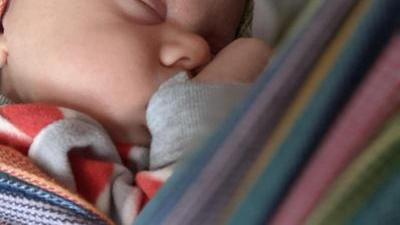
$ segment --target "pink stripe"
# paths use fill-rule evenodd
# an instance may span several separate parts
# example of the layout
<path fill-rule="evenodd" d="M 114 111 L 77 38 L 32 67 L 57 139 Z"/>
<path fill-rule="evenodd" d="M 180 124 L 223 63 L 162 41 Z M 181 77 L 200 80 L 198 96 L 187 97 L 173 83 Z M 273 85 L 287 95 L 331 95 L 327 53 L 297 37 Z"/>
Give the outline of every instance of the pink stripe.
<path fill-rule="evenodd" d="M 365 82 L 358 91 L 328 134 L 307 167 L 297 181 L 272 220 L 272 225 L 291 225 L 302 224 L 316 206 L 321 197 L 328 189 L 336 179 L 355 157 L 359 155 L 363 149 L 367 146 L 369 141 L 379 130 L 395 109 L 399 106 L 400 74 L 400 36 L 396 35 L 391 41 L 387 48 L 381 56 Z"/>

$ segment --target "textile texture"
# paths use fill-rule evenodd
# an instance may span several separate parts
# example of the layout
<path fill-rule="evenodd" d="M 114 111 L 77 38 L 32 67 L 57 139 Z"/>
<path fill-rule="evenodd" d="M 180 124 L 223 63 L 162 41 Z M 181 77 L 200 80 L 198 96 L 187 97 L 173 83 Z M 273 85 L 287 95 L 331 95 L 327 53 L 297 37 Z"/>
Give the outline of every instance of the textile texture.
<path fill-rule="evenodd" d="M 180 169 L 158 196 L 158 198 L 149 205 L 139 219 L 137 224 L 158 224 L 162 222 L 174 224 L 195 224 L 199 223 L 212 224 L 221 211 L 215 209 L 223 207 L 229 198 L 239 179 L 245 172 L 250 163 L 254 159 L 265 141 L 265 137 L 271 132 L 286 106 L 291 100 L 295 91 L 306 75 L 311 66 L 322 50 L 315 46 L 324 46 L 334 33 L 340 22 L 336 13 L 345 13 L 342 7 L 333 7 L 328 4 L 336 4 L 350 8 L 352 2 L 338 3 L 328 3 L 325 9 L 326 13 L 319 13 L 324 19 L 312 20 L 313 26 L 302 29 L 298 37 L 285 49 L 285 53 L 279 53 L 261 79 L 241 111 L 231 117 L 231 121 L 224 127 L 224 131 L 232 131 L 230 136 L 225 132 L 221 132 L 212 139 L 207 148 L 201 149 L 198 155 L 189 158 L 185 165 Z M 210 194 L 207 198 L 204 191 L 200 192 L 206 188 Z M 239 115 L 245 115 L 242 120 L 238 123 Z M 164 221 L 167 214 L 170 220 Z M 249 133 L 255 134 L 250 136 L 244 135 Z M 324 29 L 330 26 L 329 32 Z M 183 205 L 175 206 L 179 202 Z M 213 202 L 210 208 L 211 203 L 207 205 L 209 201 Z"/>
<path fill-rule="evenodd" d="M 277 53 L 273 61 L 258 83 L 247 101 L 237 113 L 233 115 L 221 132 L 211 140 L 208 145 L 189 158 L 181 168 L 170 180 L 154 201 L 150 203 L 138 220 L 137 224 L 217 224 L 221 213 L 225 211 L 233 193 L 263 149 L 264 144 L 268 142 L 276 126 L 298 90 L 312 69 L 317 67 L 318 58 L 324 53 L 329 40 L 336 36 L 336 32 L 340 27 L 358 1 L 316 1 L 313 8 L 317 10 L 303 27 L 294 29 L 297 33 L 285 43 L 282 50 Z M 376 1 L 371 3 L 363 13 L 356 27 L 350 29 L 350 35 L 344 35 L 346 40 L 340 44 L 341 48 L 329 62 L 324 77 L 315 88 L 309 100 L 305 101 L 298 116 L 289 127 L 289 132 L 273 150 L 271 160 L 265 163 L 253 178 L 250 188 L 241 190 L 245 196 L 234 209 L 221 224 L 260 224 L 269 220 L 288 189 L 299 173 L 340 111 L 373 63 L 393 32 L 399 3 L 394 0 Z"/>
<path fill-rule="evenodd" d="M 26 157 L 16 150 L 5 146 L 0 146 L 0 192 L 11 201 L 16 202 L 12 205 L 20 209 L 19 217 L 32 220 L 36 220 L 40 217 L 48 217 L 47 210 L 35 209 L 38 214 L 33 216 L 29 209 L 25 210 L 27 206 L 17 204 L 18 200 L 35 201 L 37 205 L 43 204 L 46 207 L 62 210 L 64 212 L 70 212 L 66 215 L 57 215 L 57 218 L 64 218 L 70 219 L 76 221 L 86 221 L 82 224 L 97 222 L 99 224 L 114 224 L 105 215 L 96 209 L 89 203 L 80 197 L 57 184 L 54 180 L 46 175 L 38 168 Z M 5 223 L 9 220 L 8 216 L 10 208 L 2 207 L 0 212 L 5 214 L 4 217 L 0 217 L 0 222 Z M 59 224 L 59 219 L 53 221 L 48 220 L 49 224 Z"/>
<path fill-rule="evenodd" d="M 334 122 L 335 117 L 365 74 L 392 33 L 396 24 L 396 13 L 399 6 L 397 1 L 374 1 L 367 12 L 363 17 L 357 29 L 353 30 L 352 36 L 342 50 L 334 65 L 313 96 L 307 104 L 296 121 L 291 126 L 290 131 L 280 146 L 272 150 L 274 152 L 271 161 L 265 163 L 259 177 L 256 177 L 252 189 L 246 193 L 246 197 L 241 203 L 233 217 L 231 217 L 232 224 L 239 224 L 245 222 L 243 214 L 253 215 L 258 211 L 260 218 L 264 219 L 266 223 L 271 219 L 268 215 L 272 216 L 286 192 L 300 173 L 302 168 L 306 163 L 330 125 Z"/>
<path fill-rule="evenodd" d="M 25 105 L 8 105 L 0 107 L 0 143 L 16 150 L 38 166 L 47 176 L 46 180 L 55 181 L 61 187 L 67 188 L 69 192 L 78 194 L 104 214 L 121 224 L 131 224 L 134 220 L 147 200 L 152 197 L 167 177 L 163 171 L 147 171 L 139 172 L 149 163 L 141 161 L 147 158 L 142 155 L 148 154 L 148 150 L 137 146 L 121 145 L 116 146 L 98 123 L 84 115 L 68 109 L 36 104 L 29 104 Z M 26 172 L 26 180 L 35 174 L 29 168 Z M 3 154 L 2 160 L 10 166 L 10 157 L 5 158 Z M 34 185 L 43 186 L 31 177 Z M 18 165 L 19 160 L 14 160 Z M 6 173 L 6 169 L 0 171 Z M 2 154 L 6 152 L 3 148 Z"/>
<path fill-rule="evenodd" d="M 292 188 L 291 192 L 283 204 L 280 208 L 273 224 L 302 224 L 302 221 L 312 209 L 324 191 L 336 177 L 351 161 L 355 157 L 368 145 L 369 141 L 381 128 L 393 111 L 400 107 L 400 91 L 398 88 L 400 84 L 400 37 L 397 33 L 388 45 L 383 53 L 378 59 L 376 66 L 370 71 L 369 76 L 355 94 L 354 98 L 346 107 L 342 115 L 338 118 L 321 145 L 317 150 L 311 161 Z"/>
<path fill-rule="evenodd" d="M 263 149 L 257 160 L 249 171 L 247 176 L 238 188 L 238 190 L 232 201 L 234 205 L 238 205 L 241 200 L 243 200 L 247 192 L 254 183 L 258 176 L 260 176 L 276 152 L 277 148 L 281 145 L 291 130 L 294 123 L 298 120 L 308 103 L 316 93 L 321 84 L 327 77 L 329 72 L 335 65 L 335 59 L 340 55 L 341 51 L 346 44 L 352 33 L 354 28 L 361 17 L 362 12 L 352 14 L 352 18 L 348 20 L 344 26 L 339 31 L 335 38 L 331 42 L 324 53 L 317 62 L 315 67 L 311 72 L 309 77 L 299 91 L 298 95 L 293 101 L 287 112 L 282 118 L 279 124 L 270 138 L 263 147 Z M 226 212 L 226 218 L 234 210 L 231 206 Z M 310 7 L 315 8 L 314 3 Z"/>
<path fill-rule="evenodd" d="M 190 81 L 187 73 L 180 73 L 163 84 L 159 89 L 152 97 L 149 102 L 146 115 L 148 128 L 152 136 L 150 155 L 150 169 L 162 168 L 176 163 L 185 155 L 198 149 L 215 131 L 227 117 L 232 110 L 240 103 L 249 91 L 249 85 L 243 84 L 208 84 Z"/>
<path fill-rule="evenodd" d="M 375 206 L 369 206 L 374 195 L 380 193 L 386 182 L 391 179 L 394 175 L 398 173 L 400 164 L 400 153 L 398 150 L 400 147 L 400 118 L 398 112 L 393 120 L 389 120 L 385 128 L 364 152 L 358 157 L 355 160 L 335 182 L 330 188 L 330 190 L 322 200 L 321 203 L 313 213 L 306 224 L 349 224 L 356 215 L 366 208 Z M 395 209 L 399 210 L 399 207 L 391 205 L 386 207 Z"/>

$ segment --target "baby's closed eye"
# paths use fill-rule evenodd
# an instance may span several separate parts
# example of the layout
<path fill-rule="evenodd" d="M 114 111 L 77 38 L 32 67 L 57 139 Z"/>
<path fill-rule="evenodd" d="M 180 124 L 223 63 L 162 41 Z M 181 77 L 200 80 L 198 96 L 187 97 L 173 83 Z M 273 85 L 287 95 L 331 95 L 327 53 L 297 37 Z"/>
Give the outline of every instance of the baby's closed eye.
<path fill-rule="evenodd" d="M 128 16 L 132 18 L 136 21 L 141 24 L 150 25 L 161 23 L 165 20 L 166 10 L 165 4 L 161 3 L 161 1 L 157 0 L 115 0 L 123 12 L 125 12 Z M 160 3 L 155 3 L 158 1 Z"/>

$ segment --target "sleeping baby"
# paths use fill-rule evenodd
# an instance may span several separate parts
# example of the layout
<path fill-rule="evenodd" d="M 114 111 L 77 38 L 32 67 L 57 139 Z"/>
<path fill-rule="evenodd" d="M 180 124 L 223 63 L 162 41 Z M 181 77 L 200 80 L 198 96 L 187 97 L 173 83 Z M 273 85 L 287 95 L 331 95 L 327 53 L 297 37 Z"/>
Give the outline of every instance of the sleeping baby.
<path fill-rule="evenodd" d="M 207 0 L 41 0 L 1 0 L 2 30 L 0 41 L 1 89 L 7 104 L 1 107 L 0 144 L 9 146 L 30 158 L 39 168 L 57 181 L 60 185 L 81 196 L 120 224 L 131 224 L 145 202 L 153 197 L 174 169 L 177 161 L 186 153 L 199 147 L 212 133 L 247 92 L 250 85 L 263 70 L 268 60 L 269 50 L 266 44 L 256 39 L 248 38 L 234 39 L 246 2 L 241 0 L 235 2 Z"/>

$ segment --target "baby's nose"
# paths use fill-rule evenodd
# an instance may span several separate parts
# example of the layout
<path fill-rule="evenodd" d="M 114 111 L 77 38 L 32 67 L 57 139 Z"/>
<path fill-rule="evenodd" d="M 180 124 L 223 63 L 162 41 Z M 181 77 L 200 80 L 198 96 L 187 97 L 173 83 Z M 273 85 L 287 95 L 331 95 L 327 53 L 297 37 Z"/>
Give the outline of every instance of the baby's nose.
<path fill-rule="evenodd" d="M 178 27 L 174 25 L 166 25 L 164 30 L 162 40 L 163 38 L 162 45 L 160 51 L 160 58 L 161 62 L 164 66 L 171 67 L 177 67 L 180 69 L 188 70 L 192 70 L 202 66 L 206 64 L 210 61 L 211 57 L 210 48 L 206 40 L 199 35 L 185 30 Z"/>

